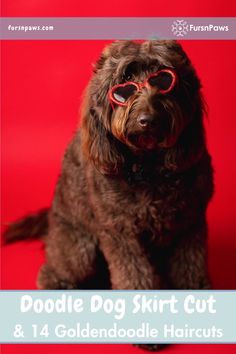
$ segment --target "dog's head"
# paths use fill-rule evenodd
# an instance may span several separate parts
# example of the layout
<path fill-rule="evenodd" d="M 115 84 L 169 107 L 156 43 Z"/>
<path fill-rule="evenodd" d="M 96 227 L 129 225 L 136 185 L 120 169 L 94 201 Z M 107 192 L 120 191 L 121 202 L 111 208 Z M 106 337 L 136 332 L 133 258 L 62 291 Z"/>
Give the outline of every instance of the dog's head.
<path fill-rule="evenodd" d="M 94 75 L 90 82 L 86 94 L 81 127 L 82 142 L 84 151 L 102 173 L 111 174 L 117 174 L 125 162 L 126 151 L 144 155 L 155 152 L 164 154 L 165 167 L 176 169 L 185 168 L 195 162 L 204 147 L 203 110 L 203 103 L 200 91 L 200 82 L 189 59 L 179 44 L 174 41 L 151 41 L 141 42 L 121 41 L 113 43 L 105 49 L 95 66 Z"/>

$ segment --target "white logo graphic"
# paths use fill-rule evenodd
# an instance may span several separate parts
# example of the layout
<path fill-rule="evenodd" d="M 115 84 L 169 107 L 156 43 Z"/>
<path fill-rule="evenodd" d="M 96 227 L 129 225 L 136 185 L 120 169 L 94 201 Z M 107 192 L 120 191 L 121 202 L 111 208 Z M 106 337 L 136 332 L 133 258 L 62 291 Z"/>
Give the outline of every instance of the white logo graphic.
<path fill-rule="evenodd" d="M 188 26 L 187 21 L 183 20 L 175 20 L 172 25 L 172 30 L 173 34 L 177 36 L 178 37 L 182 37 L 187 34 L 188 30 Z"/>

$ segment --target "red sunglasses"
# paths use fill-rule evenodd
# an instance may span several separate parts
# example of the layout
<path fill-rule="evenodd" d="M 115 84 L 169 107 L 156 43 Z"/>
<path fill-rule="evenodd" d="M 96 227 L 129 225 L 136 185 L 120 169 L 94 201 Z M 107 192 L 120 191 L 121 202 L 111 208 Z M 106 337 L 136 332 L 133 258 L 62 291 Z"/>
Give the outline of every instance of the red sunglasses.
<path fill-rule="evenodd" d="M 133 95 L 140 91 L 144 87 L 153 87 L 157 89 L 159 93 L 164 94 L 168 93 L 172 90 L 176 83 L 177 78 L 176 74 L 173 70 L 169 69 L 162 69 L 152 74 L 142 83 L 137 83 L 129 81 L 122 84 L 118 84 L 114 86 L 109 90 L 108 95 L 111 105 L 114 110 L 114 103 L 120 106 L 127 106 L 129 98 Z"/>

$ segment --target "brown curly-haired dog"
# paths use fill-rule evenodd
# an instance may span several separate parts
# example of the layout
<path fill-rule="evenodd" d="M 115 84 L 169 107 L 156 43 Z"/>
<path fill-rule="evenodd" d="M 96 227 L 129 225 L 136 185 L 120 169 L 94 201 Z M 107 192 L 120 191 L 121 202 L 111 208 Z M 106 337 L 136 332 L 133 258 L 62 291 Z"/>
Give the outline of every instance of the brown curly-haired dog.
<path fill-rule="evenodd" d="M 205 141 L 203 121 L 204 106 L 200 90 L 201 86 L 191 62 L 179 44 L 174 41 L 154 41 L 138 42 L 122 41 L 113 43 L 105 49 L 95 66 L 94 75 L 89 84 L 84 103 L 81 126 L 65 153 L 62 172 L 57 185 L 54 200 L 49 213 L 48 235 L 45 239 L 47 262 L 40 270 L 38 282 L 39 289 L 80 288 L 147 289 L 169 288 L 174 289 L 209 289 L 206 254 L 207 231 L 206 218 L 206 208 L 213 191 L 213 172 Z M 11 226 L 8 231 L 8 239 L 14 239 L 28 224 L 32 236 L 46 228 L 47 212 L 43 211 L 40 215 Z M 39 223 L 33 232 L 32 227 L 35 221 Z"/>

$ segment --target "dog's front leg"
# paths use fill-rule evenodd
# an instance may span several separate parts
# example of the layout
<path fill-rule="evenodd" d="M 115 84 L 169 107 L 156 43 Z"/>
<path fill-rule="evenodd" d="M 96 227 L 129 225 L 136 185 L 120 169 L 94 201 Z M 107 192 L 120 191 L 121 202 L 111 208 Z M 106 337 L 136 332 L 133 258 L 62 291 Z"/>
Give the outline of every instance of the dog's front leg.
<path fill-rule="evenodd" d="M 159 277 L 155 274 L 153 269 L 136 237 L 128 235 L 113 235 L 103 234 L 100 238 L 100 246 L 107 262 L 109 268 L 112 287 L 114 289 L 159 289 Z"/>
<path fill-rule="evenodd" d="M 176 245 L 168 261 L 168 274 L 170 282 L 172 288 L 181 289 L 208 289 L 211 287 L 207 268 L 207 228 L 205 223 L 204 223 L 182 235 Z"/>

